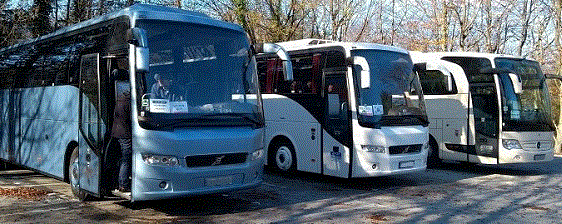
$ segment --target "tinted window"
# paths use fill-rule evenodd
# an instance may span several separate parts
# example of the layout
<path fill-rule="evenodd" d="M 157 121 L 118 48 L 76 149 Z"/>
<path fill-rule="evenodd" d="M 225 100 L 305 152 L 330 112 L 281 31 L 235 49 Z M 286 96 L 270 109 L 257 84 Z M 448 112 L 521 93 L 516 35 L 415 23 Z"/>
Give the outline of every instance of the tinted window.
<path fill-rule="evenodd" d="M 11 71 L 13 69 L 13 65 L 10 64 L 9 55 L 11 54 L 5 54 L 0 56 L 0 89 L 8 89 L 12 87 L 13 86 L 14 78 Z"/>
<path fill-rule="evenodd" d="M 413 65 L 409 55 L 398 52 L 379 50 L 368 49 L 364 50 L 351 50 L 352 56 L 364 57 L 368 63 L 370 75 L 370 88 L 361 88 L 362 76 L 361 72 L 363 69 L 358 65 L 353 65 L 353 78 L 355 82 L 359 119 L 359 124 L 366 127 L 405 125 L 427 125 L 427 120 L 423 98 L 416 95 L 421 92 L 421 87 L 418 76 L 413 70 Z"/>
<path fill-rule="evenodd" d="M 480 74 L 480 69 L 485 68 L 492 67 L 490 60 L 486 58 L 464 57 L 444 57 L 441 59 L 455 63 L 462 67 L 466 75 L 469 82 L 493 82 L 493 76 L 489 74 Z"/>
<path fill-rule="evenodd" d="M 291 55 L 291 57 L 293 68 L 293 81 L 285 81 L 282 72 L 282 65 L 276 55 L 268 59 L 260 58 L 258 62 L 258 69 L 260 84 L 260 89 L 262 93 L 299 94 L 319 94 L 322 82 L 321 77 L 323 68 L 329 68 L 329 66 L 338 66 L 337 68 L 345 66 L 343 57 L 343 53 L 335 51 L 328 51 L 330 52 L 301 54 Z M 335 62 L 327 63 L 327 57 L 337 61 Z"/>
<path fill-rule="evenodd" d="M 456 86 L 453 79 L 453 86 L 452 91 L 447 91 L 447 76 L 440 71 L 436 70 L 429 70 L 420 74 L 420 80 L 423 90 L 424 94 L 429 95 L 440 95 L 455 94 L 457 93 Z"/>

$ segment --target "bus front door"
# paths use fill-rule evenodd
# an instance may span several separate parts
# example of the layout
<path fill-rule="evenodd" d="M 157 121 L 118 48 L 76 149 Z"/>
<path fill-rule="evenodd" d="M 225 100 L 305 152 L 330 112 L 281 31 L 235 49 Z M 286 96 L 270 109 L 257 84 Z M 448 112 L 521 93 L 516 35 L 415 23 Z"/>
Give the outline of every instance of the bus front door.
<path fill-rule="evenodd" d="M 346 71 L 325 71 L 323 81 L 324 86 L 323 91 L 324 101 L 326 107 L 324 117 L 322 144 L 323 152 L 323 174 L 333 176 L 346 178 L 350 175 L 351 147 L 351 138 L 349 107 L 346 77 Z"/>
<path fill-rule="evenodd" d="M 100 196 L 100 154 L 103 143 L 103 137 L 105 134 L 106 128 L 102 120 L 101 99 L 100 94 L 101 72 L 100 53 L 82 55 L 80 67 L 80 81 L 79 85 L 80 91 L 80 104 L 79 127 L 80 134 L 79 145 L 78 165 L 79 169 L 79 189 L 95 196 Z"/>
<path fill-rule="evenodd" d="M 499 144 L 498 140 L 499 134 L 499 114 L 498 95 L 496 87 L 496 83 L 492 82 L 486 82 L 482 83 L 472 83 L 470 88 L 473 106 L 475 133 L 475 143 L 474 148 L 468 152 L 469 162 L 475 162 L 489 164 L 497 163 Z M 495 75 L 495 82 L 498 81 Z"/>

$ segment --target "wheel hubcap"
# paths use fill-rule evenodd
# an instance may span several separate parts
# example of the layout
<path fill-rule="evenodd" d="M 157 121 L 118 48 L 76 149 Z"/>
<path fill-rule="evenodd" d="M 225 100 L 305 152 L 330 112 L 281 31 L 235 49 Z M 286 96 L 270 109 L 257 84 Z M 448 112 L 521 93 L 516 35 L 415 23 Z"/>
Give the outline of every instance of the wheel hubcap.
<path fill-rule="evenodd" d="M 279 147 L 276 153 L 276 163 L 279 169 L 286 171 L 287 170 L 292 166 L 292 157 L 290 149 L 286 146 L 282 146 L 280 147 Z"/>
<path fill-rule="evenodd" d="M 79 183 L 78 176 L 79 176 L 78 172 L 78 160 L 77 158 L 73 160 L 70 166 L 70 181 L 71 185 L 76 189 Z"/>

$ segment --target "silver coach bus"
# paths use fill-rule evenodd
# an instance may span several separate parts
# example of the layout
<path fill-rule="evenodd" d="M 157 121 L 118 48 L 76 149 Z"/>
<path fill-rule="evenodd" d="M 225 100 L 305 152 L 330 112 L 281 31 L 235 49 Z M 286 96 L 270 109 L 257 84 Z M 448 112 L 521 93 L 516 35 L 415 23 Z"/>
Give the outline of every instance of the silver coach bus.
<path fill-rule="evenodd" d="M 40 38 L 0 50 L 1 127 L 0 159 L 70 182 L 76 196 L 83 199 L 90 195 L 100 197 L 110 194 L 117 184 L 119 149 L 111 134 L 115 100 L 120 93 L 131 92 L 132 138 L 132 188 L 129 197 L 131 201 L 151 200 L 229 191 L 257 186 L 261 183 L 264 152 L 264 117 L 258 85 L 255 58 L 256 53 L 276 53 L 290 63 L 284 50 L 273 44 L 251 46 L 244 30 L 237 25 L 213 19 L 203 14 L 177 9 L 141 4 L 71 26 Z M 150 90 L 162 77 L 166 78 L 174 97 L 160 98 Z M 286 79 L 292 78 L 291 66 L 287 66 Z"/>

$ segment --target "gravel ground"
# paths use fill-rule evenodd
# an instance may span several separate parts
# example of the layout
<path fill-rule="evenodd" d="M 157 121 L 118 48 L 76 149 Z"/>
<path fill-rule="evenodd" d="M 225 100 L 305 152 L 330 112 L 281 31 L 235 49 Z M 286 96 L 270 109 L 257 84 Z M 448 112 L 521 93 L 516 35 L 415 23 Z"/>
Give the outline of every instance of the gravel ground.
<path fill-rule="evenodd" d="M 414 174 L 349 180 L 304 173 L 281 175 L 266 171 L 265 182 L 259 188 L 218 195 L 210 195 L 173 200 L 143 202 L 131 204 L 123 200 L 112 198 L 97 201 L 81 202 L 73 198 L 67 184 L 51 178 L 28 171 L 0 171 L 0 223 L 208 223 L 414 223 L 560 223 L 562 216 L 562 157 L 556 157 L 553 162 L 535 164 L 496 166 L 445 164 L 438 168 Z"/>

